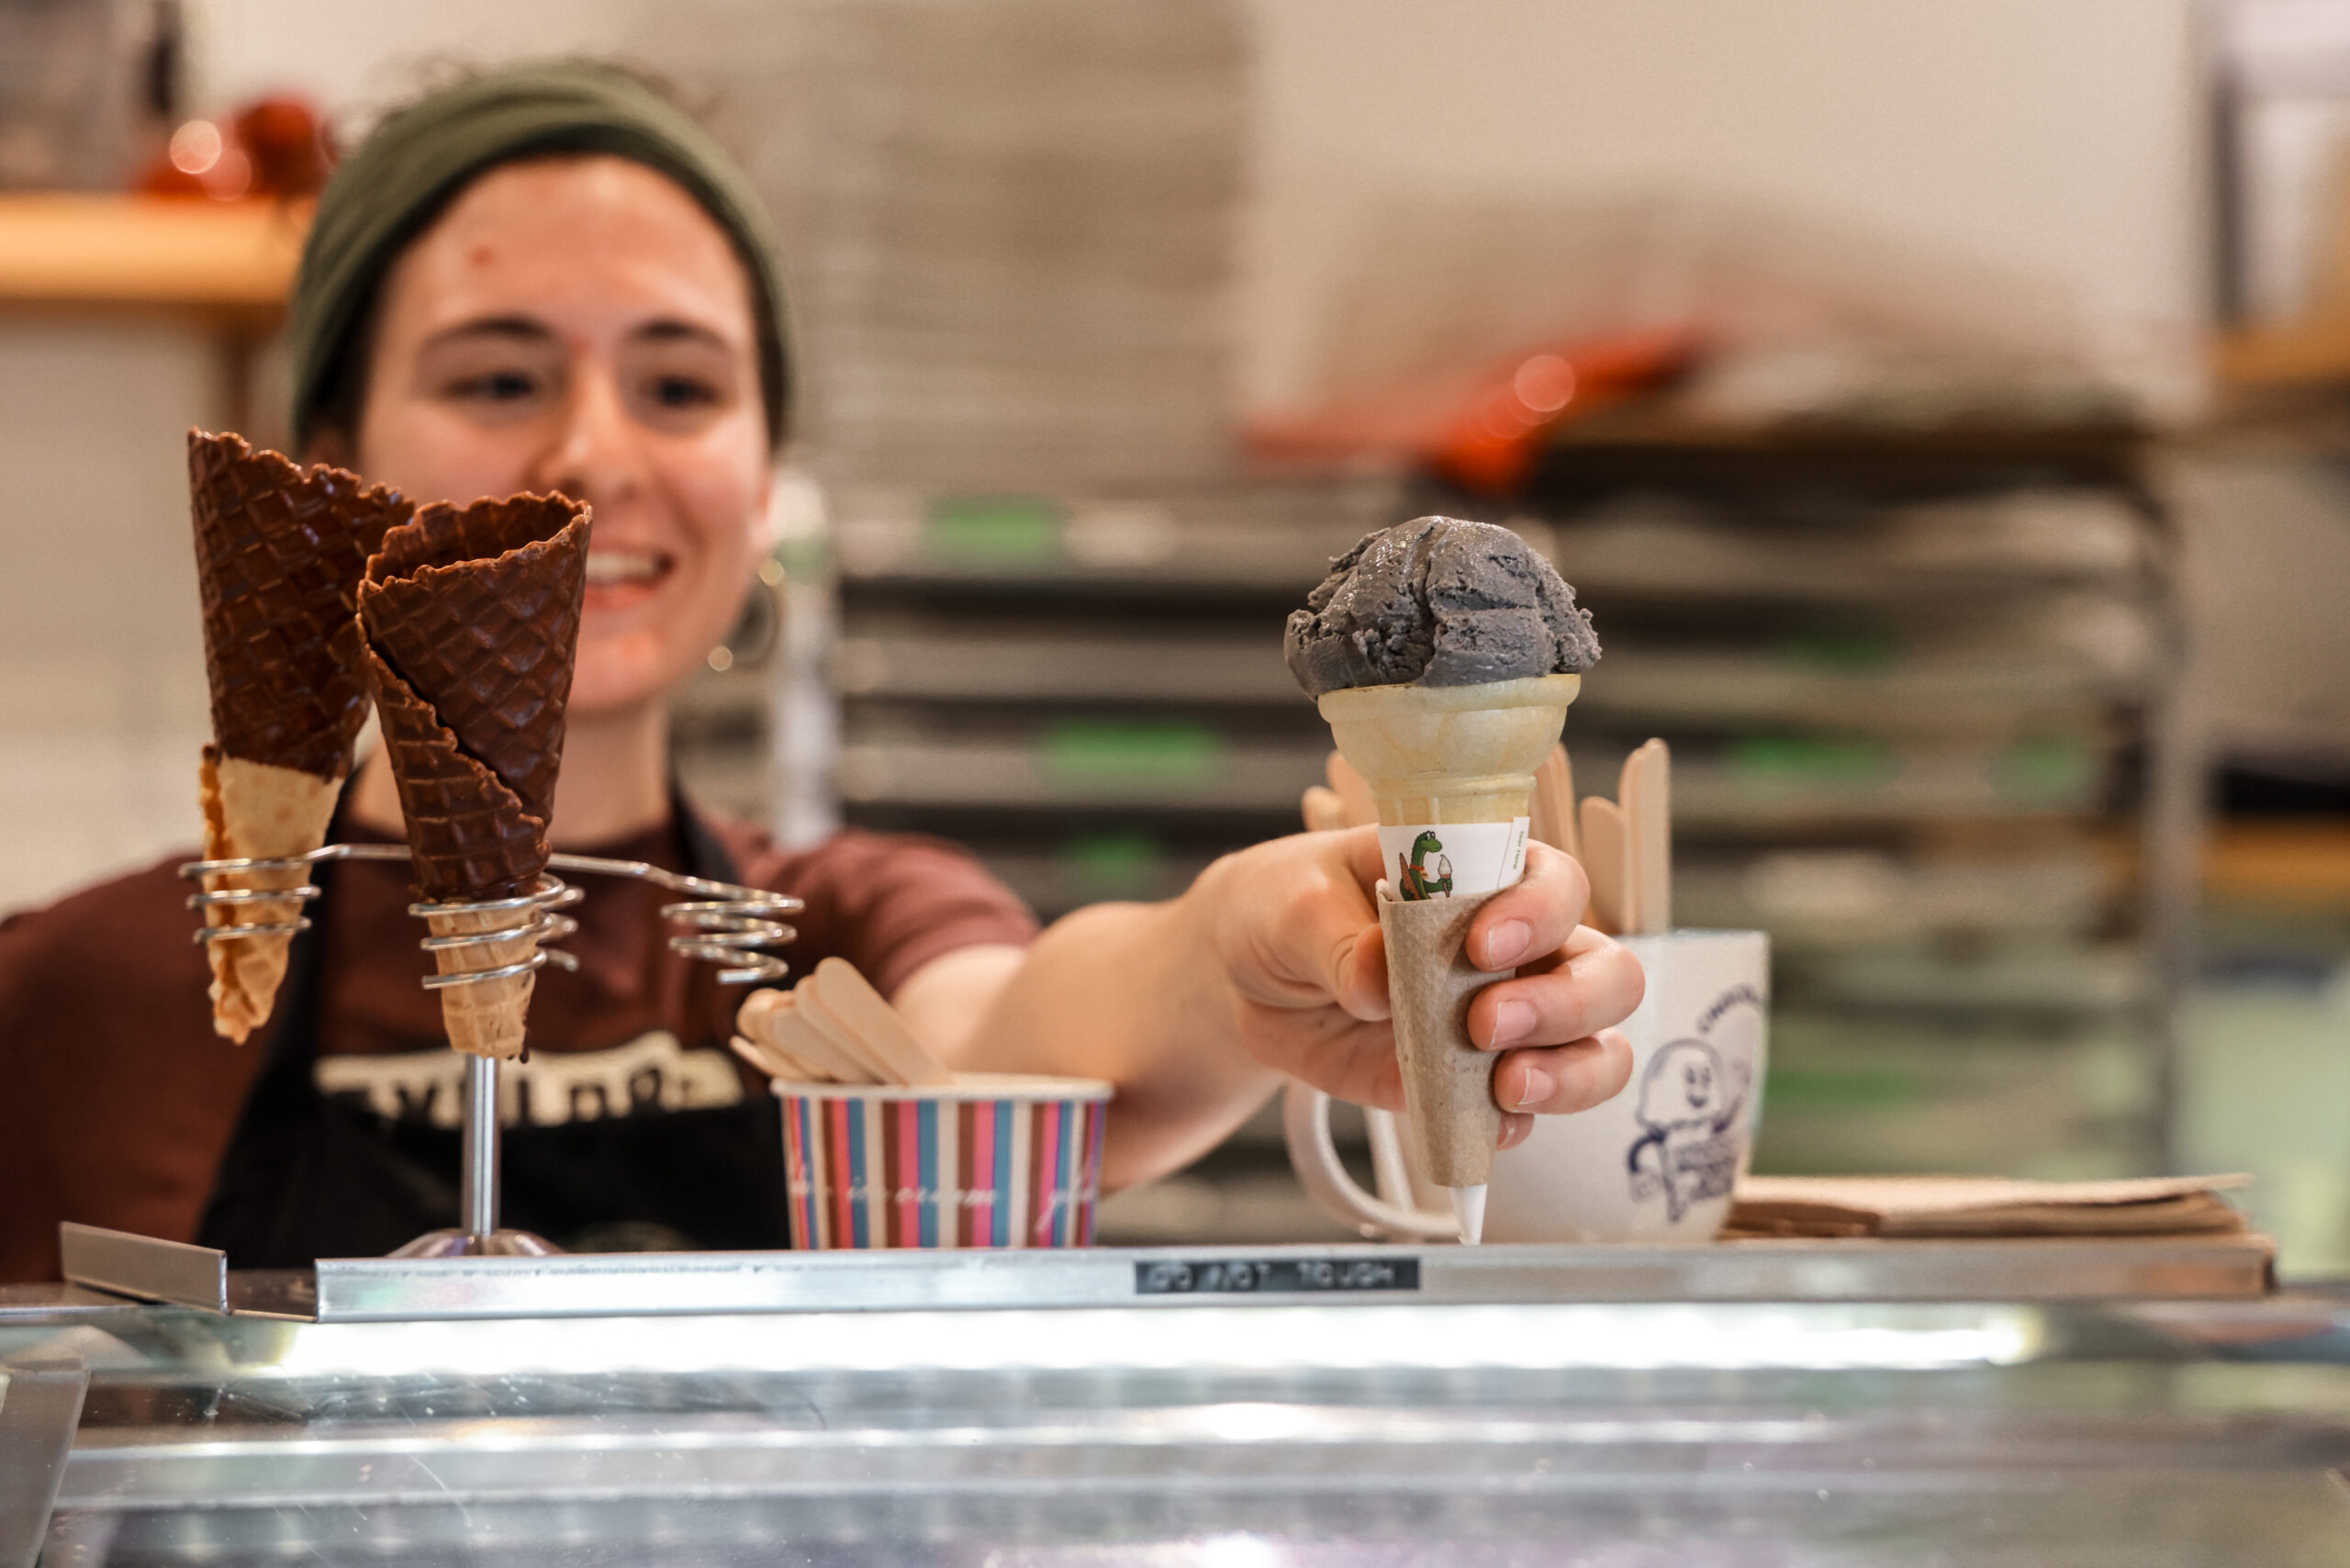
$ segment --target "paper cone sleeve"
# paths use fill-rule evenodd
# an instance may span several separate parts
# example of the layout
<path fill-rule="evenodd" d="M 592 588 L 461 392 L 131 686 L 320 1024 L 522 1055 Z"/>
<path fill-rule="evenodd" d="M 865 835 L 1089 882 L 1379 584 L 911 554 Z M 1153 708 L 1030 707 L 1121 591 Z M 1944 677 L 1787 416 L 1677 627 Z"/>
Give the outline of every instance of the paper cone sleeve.
<path fill-rule="evenodd" d="M 322 846 L 340 792 L 340 784 L 297 768 L 282 767 L 226 756 L 207 745 L 200 762 L 200 791 L 207 859 L 277 858 L 305 854 Z M 206 945 L 213 976 L 210 991 L 216 1032 L 240 1044 L 268 1019 L 287 965 L 291 932 L 212 940 Z M 207 924 L 213 926 L 292 923 L 303 913 L 299 900 L 207 906 Z M 203 879 L 207 891 L 296 887 L 308 879 L 298 870 L 215 873 Z"/>
<path fill-rule="evenodd" d="M 352 743 L 364 720 L 367 696 L 357 665 L 358 633 L 352 622 L 355 592 L 370 555 L 411 509 L 397 492 L 329 465 L 299 466 L 277 453 L 254 449 L 238 435 L 188 432 L 191 503 L 216 745 L 224 755 L 332 779 L 347 773 Z"/>
<path fill-rule="evenodd" d="M 1492 894 L 1407 901 L 1396 899 L 1386 883 L 1379 887 L 1379 913 L 1386 950 L 1391 1005 L 1416 1166 L 1423 1179 L 1446 1187 L 1475 1186 L 1489 1180 L 1502 1114 L 1491 1088 L 1497 1055 L 1478 1049 L 1469 1037 L 1465 1015 L 1476 991 L 1508 975 L 1476 969 L 1464 956 L 1465 938 L 1472 919 Z"/>

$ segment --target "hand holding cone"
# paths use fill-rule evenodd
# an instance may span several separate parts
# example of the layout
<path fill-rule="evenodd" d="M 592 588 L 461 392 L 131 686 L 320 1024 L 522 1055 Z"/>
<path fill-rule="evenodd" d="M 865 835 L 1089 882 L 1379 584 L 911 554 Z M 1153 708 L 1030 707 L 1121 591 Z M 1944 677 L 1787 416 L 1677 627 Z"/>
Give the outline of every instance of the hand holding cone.
<path fill-rule="evenodd" d="M 201 760 L 199 786 L 207 859 L 291 857 L 320 846 L 367 705 L 358 664 L 355 593 L 370 554 L 411 509 L 397 492 L 326 465 L 299 466 L 277 453 L 254 449 L 240 436 L 189 431 L 191 500 L 215 734 Z M 209 942 L 215 1028 L 240 1043 L 269 1017 L 286 963 L 299 902 L 265 901 L 206 908 L 210 926 L 283 925 L 290 929 Z M 207 876 L 207 892 L 294 887 L 305 880 L 300 871 L 251 871 Z"/>
<path fill-rule="evenodd" d="M 535 889 L 550 853 L 545 835 L 559 765 L 584 593 L 588 509 L 559 495 L 524 495 L 460 508 L 434 503 L 386 534 L 357 593 L 363 667 L 375 696 L 422 898 L 433 903 L 461 904 L 522 898 Z M 532 972 L 442 989 L 440 992 L 453 1047 L 469 1054 L 509 1058 L 522 1053 Z M 522 928 L 507 939 L 440 947 L 434 955 L 442 974 L 472 973 L 529 962 L 538 947 L 533 910 L 427 914 L 436 938 Z"/>

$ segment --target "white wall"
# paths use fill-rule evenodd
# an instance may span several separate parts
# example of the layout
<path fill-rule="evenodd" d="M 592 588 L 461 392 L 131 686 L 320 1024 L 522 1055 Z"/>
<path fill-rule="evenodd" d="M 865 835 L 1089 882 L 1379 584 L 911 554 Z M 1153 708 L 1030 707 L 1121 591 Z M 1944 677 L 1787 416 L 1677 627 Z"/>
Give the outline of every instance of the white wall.
<path fill-rule="evenodd" d="M 366 117 L 417 92 L 432 68 L 445 62 L 485 63 L 520 57 L 610 52 L 618 47 L 631 18 L 652 8 L 649 0 L 190 0 L 188 10 L 190 83 L 197 105 L 218 109 L 263 93 L 290 89 L 303 92 L 338 116 Z"/>
<path fill-rule="evenodd" d="M 184 431 L 191 422 L 217 423 L 219 379 L 211 349 L 198 332 L 155 324 L 17 321 L 0 330 L 0 545 L 9 566 L 0 577 L 0 913 L 196 841 L 201 830 L 194 787 L 196 757 L 209 728 L 193 550 L 186 525 Z"/>
<path fill-rule="evenodd" d="M 2206 296 L 2200 93 L 2195 65 L 2193 0 L 1247 0 L 1259 39 L 1256 132 L 1259 176 L 1240 276 L 1239 395 L 1251 407 L 1284 402 L 1312 382 L 1313 323 L 1346 265 L 1347 203 L 1420 190 L 1576 203 L 1639 196 L 1780 210 L 1981 268 L 1983 275 L 2068 298 L 2087 349 L 2174 403 L 2183 395 Z M 352 120 L 413 91 L 435 62 L 614 50 L 634 28 L 660 23 L 658 0 L 195 0 L 191 56 L 201 101 L 222 105 L 272 87 L 298 86 Z M 791 27 L 794 0 L 775 0 L 773 26 Z"/>
<path fill-rule="evenodd" d="M 2073 294 L 2107 335 L 2164 338 L 2174 370 L 2184 326 L 2202 315 L 2205 240 L 2199 207 L 2202 137 L 2188 0 L 1252 0 L 1261 34 L 1261 199 L 1253 216 L 1245 394 L 1252 403 L 1280 402 L 1304 379 L 1297 324 L 1342 261 L 1327 252 L 1347 228 L 1335 209 L 1365 184 L 1588 202 L 1632 194 L 1782 208 Z"/>

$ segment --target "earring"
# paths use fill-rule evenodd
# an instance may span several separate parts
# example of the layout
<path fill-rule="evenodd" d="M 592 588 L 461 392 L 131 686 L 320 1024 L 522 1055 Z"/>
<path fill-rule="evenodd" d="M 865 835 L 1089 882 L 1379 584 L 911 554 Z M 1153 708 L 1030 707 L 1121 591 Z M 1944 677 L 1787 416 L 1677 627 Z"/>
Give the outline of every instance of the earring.
<path fill-rule="evenodd" d="M 760 560 L 739 617 L 724 640 L 709 652 L 706 662 L 711 670 L 724 673 L 739 664 L 751 666 L 765 661 L 773 652 L 779 639 L 782 620 L 780 593 L 788 576 L 781 563 L 770 555 Z"/>

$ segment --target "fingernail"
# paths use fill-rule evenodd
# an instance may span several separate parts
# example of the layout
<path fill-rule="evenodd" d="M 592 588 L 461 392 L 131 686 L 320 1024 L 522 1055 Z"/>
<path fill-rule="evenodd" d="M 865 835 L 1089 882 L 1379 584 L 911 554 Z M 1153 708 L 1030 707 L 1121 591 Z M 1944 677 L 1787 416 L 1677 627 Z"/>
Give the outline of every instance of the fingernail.
<path fill-rule="evenodd" d="M 1486 967 L 1497 969 L 1515 966 L 1525 955 L 1532 935 L 1530 924 L 1523 921 L 1513 920 L 1501 923 L 1493 928 L 1485 944 Z"/>
<path fill-rule="evenodd" d="M 1506 1000 L 1496 1004 L 1491 1048 L 1498 1049 L 1517 1044 L 1531 1035 L 1537 1021 L 1536 1012 L 1529 1004 L 1521 1001 Z"/>
<path fill-rule="evenodd" d="M 1546 1103 L 1557 1095 L 1559 1086 L 1555 1076 L 1544 1068 L 1528 1065 L 1523 1073 L 1522 1087 L 1514 1109 L 1527 1111 Z"/>

